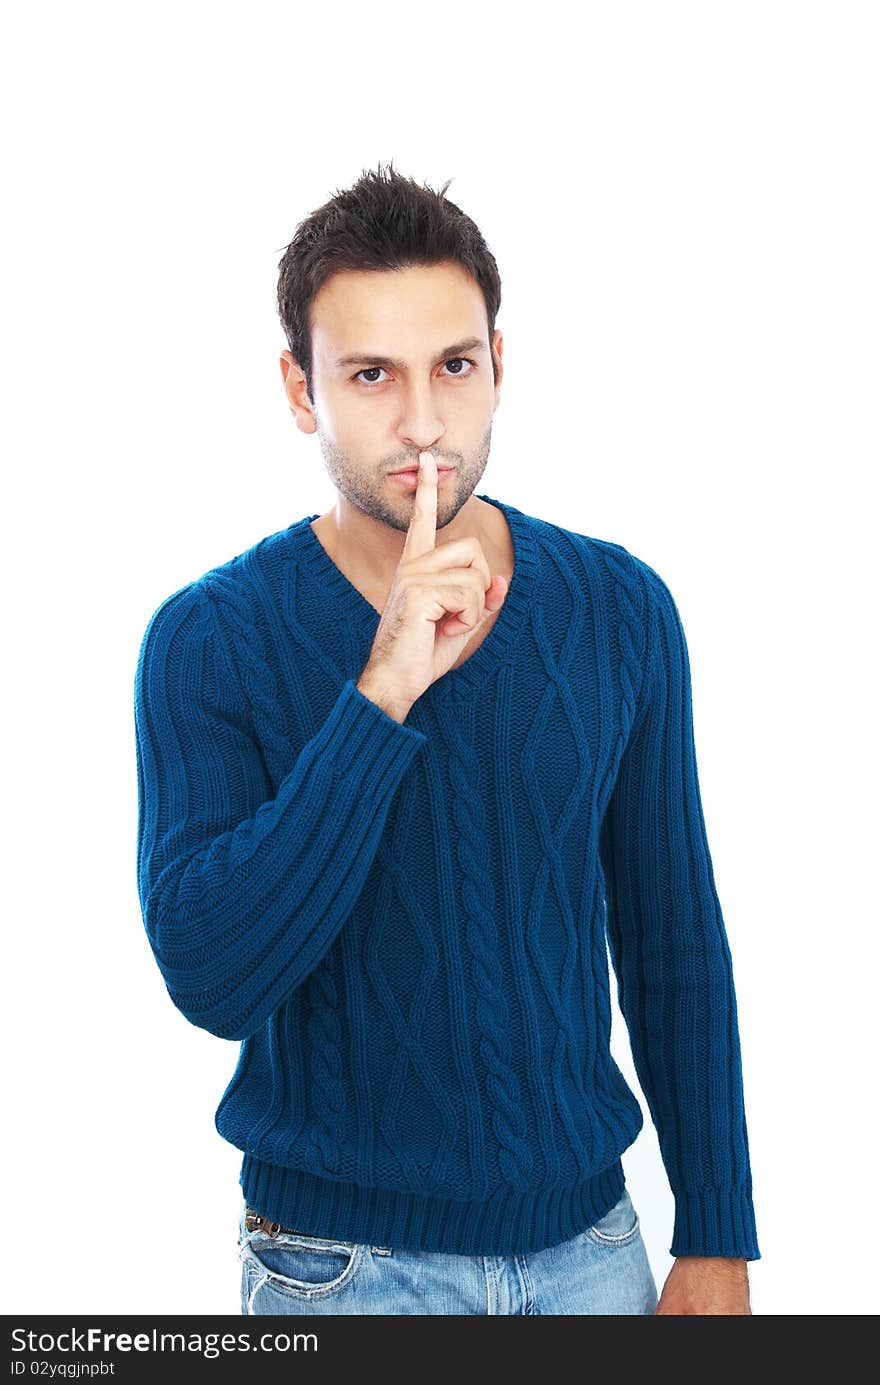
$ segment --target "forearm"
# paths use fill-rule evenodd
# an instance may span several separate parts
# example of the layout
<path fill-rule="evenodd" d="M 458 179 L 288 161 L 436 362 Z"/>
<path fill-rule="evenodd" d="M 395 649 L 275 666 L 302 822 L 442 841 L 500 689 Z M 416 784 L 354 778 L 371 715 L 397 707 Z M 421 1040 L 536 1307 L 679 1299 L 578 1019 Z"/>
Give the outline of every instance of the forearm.
<path fill-rule="evenodd" d="M 393 722 L 375 705 L 351 687 L 344 689 L 325 725 L 303 750 L 275 796 L 230 830 L 165 861 L 158 841 L 144 864 L 144 918 L 150 942 L 172 1000 L 189 1021 L 222 1037 L 241 1040 L 257 1030 L 267 1017 L 303 983 L 325 954 L 353 908 L 376 853 L 393 792 L 423 737 Z"/>

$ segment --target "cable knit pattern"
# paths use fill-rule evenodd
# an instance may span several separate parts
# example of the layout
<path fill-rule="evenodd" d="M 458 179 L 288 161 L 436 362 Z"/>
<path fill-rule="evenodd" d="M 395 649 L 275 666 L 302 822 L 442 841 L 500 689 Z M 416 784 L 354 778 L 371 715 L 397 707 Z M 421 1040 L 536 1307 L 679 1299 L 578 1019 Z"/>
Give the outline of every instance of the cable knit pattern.
<path fill-rule="evenodd" d="M 491 1122 L 498 1145 L 498 1156 L 503 1176 L 511 1186 L 526 1191 L 533 1161 L 526 1137 L 522 1096 L 517 1076 L 512 1067 L 508 1008 L 504 993 L 495 916 L 495 901 L 490 862 L 490 849 L 485 830 L 485 813 L 478 778 L 478 762 L 473 746 L 460 725 L 458 713 L 449 710 L 443 718 L 444 734 L 449 746 L 448 761 L 452 798 L 452 821 L 457 833 L 456 852 L 459 868 L 465 939 L 470 952 L 470 972 L 474 989 L 474 1005 L 480 1036 L 479 1051 L 485 1065 L 487 1090 L 493 1107 Z"/>
<path fill-rule="evenodd" d="M 216 570 L 202 577 L 202 586 L 211 597 L 219 615 L 216 638 L 222 644 L 224 630 L 230 651 L 229 662 L 235 670 L 247 704 L 260 724 L 260 747 L 265 760 L 275 757 L 283 761 L 290 750 L 275 674 L 263 650 L 255 624 L 253 610 L 249 608 L 242 582 L 229 573 Z"/>
<path fill-rule="evenodd" d="M 640 582 L 630 556 L 622 547 L 606 543 L 606 550 L 608 565 L 614 580 L 614 598 L 619 617 L 619 638 L 620 664 L 619 668 L 621 703 L 618 737 L 614 765 L 615 770 L 629 739 L 635 717 L 637 704 L 637 687 L 645 676 L 646 662 L 645 653 L 646 629 L 644 584 Z"/>
<path fill-rule="evenodd" d="M 733 975 L 699 794 L 686 641 L 673 596 L 656 571 L 620 545 L 576 533 L 482 495 L 506 517 L 516 564 L 504 604 L 486 637 L 465 662 L 429 687 L 400 724 L 357 690 L 380 616 L 330 558 L 305 517 L 169 595 L 149 617 L 134 682 L 138 795 L 137 881 L 145 934 L 171 1001 L 189 1022 L 242 1047 L 214 1119 L 219 1134 L 242 1151 L 241 1186 L 247 1201 L 270 1218 L 311 1234 L 417 1249 L 491 1255 L 538 1250 L 584 1231 L 613 1206 L 625 1187 L 621 1157 L 643 1127 L 642 1109 L 610 1055 L 609 954 L 638 1072 L 676 1203 L 671 1253 L 758 1257 Z"/>
<path fill-rule="evenodd" d="M 313 1082 L 315 1121 L 311 1142 L 304 1145 L 304 1160 L 310 1171 L 331 1175 L 338 1169 L 339 1147 L 344 1131 L 345 1088 L 342 1079 L 342 1062 L 340 1052 L 340 1027 L 337 990 L 333 980 L 328 954 L 313 974 L 309 989 L 311 994 L 312 1008 L 307 1034 Z"/>

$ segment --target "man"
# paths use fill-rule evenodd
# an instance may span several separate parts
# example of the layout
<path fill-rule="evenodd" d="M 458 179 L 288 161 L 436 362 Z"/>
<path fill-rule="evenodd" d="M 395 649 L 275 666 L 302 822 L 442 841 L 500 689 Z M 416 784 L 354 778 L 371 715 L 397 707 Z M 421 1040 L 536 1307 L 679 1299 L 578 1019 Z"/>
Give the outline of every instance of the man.
<path fill-rule="evenodd" d="M 758 1259 L 731 959 L 713 876 L 697 781 L 687 647 L 673 597 L 657 572 L 618 544 L 577 533 L 474 491 L 485 468 L 502 376 L 498 267 L 474 223 L 444 196 L 380 167 L 307 218 L 282 257 L 277 301 L 290 348 L 280 356 L 284 390 L 298 428 L 317 434 L 338 498 L 327 514 L 300 519 L 172 594 L 153 614 L 143 639 L 135 685 L 139 792 L 138 883 L 147 935 L 172 1000 L 190 1022 L 241 1044 L 239 1061 L 214 1117 L 218 1133 L 243 1151 L 239 1237 L 244 1313 L 568 1313 L 749 1314 L 747 1260 Z M 640 1106 L 611 1057 L 607 938 L 637 1068 L 675 1198 L 674 1263 L 659 1300 L 620 1160 L 643 1126 Z"/>

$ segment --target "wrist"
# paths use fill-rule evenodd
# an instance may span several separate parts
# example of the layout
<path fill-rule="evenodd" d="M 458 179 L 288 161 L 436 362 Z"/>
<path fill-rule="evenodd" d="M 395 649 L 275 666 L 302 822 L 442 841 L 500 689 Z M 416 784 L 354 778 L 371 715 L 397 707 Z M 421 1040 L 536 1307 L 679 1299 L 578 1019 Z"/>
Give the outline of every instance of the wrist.
<path fill-rule="evenodd" d="M 676 1263 L 680 1263 L 685 1267 L 692 1266 L 693 1268 L 708 1267 L 721 1273 L 727 1273 L 736 1277 L 745 1277 L 747 1273 L 747 1260 L 743 1257 L 714 1256 L 710 1255 L 679 1255 L 675 1257 Z"/>
<path fill-rule="evenodd" d="M 358 690 L 394 720 L 403 723 L 411 708 L 412 704 L 401 701 L 386 689 L 373 677 L 365 673 L 357 681 L 355 685 Z"/>

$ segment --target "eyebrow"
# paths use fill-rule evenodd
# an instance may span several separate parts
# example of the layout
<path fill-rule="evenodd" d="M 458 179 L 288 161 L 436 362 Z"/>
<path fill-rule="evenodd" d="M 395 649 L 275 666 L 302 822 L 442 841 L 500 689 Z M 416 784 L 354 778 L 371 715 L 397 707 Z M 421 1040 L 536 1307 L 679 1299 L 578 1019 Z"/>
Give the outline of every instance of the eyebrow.
<path fill-rule="evenodd" d="M 358 364 L 365 366 L 406 370 L 406 363 L 385 356 L 362 353 L 352 353 L 339 358 L 335 363 L 337 368 Z M 447 347 L 436 357 L 436 364 L 455 357 L 466 351 L 483 351 L 487 349 L 484 341 L 478 337 L 469 337 Z"/>

